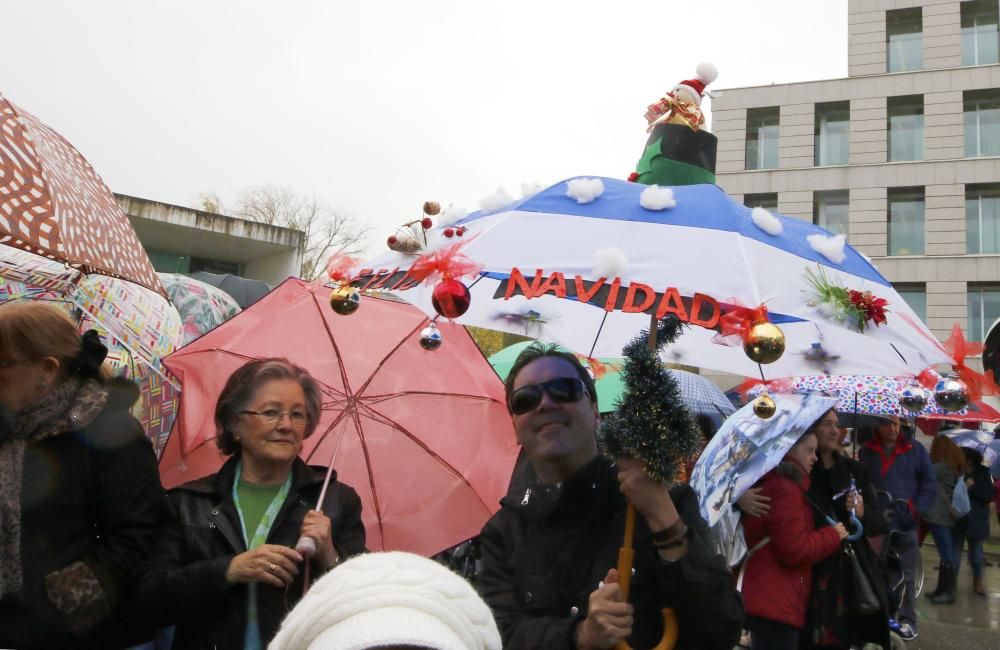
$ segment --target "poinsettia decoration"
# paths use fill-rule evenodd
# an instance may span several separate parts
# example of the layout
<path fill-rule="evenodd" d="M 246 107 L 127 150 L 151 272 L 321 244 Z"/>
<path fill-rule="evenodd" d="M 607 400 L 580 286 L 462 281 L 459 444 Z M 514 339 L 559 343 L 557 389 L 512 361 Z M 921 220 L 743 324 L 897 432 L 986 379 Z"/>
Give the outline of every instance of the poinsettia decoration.
<path fill-rule="evenodd" d="M 816 271 L 808 268 L 805 272 L 806 279 L 812 288 L 807 300 L 808 304 L 818 309 L 824 316 L 842 324 L 851 326 L 863 333 L 871 322 L 876 326 L 887 324 L 888 301 L 873 294 L 870 290 L 860 291 L 844 287 L 829 277 L 823 267 L 819 266 Z"/>

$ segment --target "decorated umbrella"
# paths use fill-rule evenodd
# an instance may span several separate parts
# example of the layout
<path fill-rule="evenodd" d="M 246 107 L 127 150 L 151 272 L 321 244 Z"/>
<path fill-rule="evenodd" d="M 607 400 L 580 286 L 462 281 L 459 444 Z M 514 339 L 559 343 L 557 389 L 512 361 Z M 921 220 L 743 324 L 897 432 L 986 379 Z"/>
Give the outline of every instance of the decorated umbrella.
<path fill-rule="evenodd" d="M 224 460 L 216 447 L 213 414 L 216 400 L 228 376 L 249 359 L 282 356 L 306 368 L 322 387 L 323 410 L 316 433 L 305 441 L 302 458 L 309 463 L 335 467 L 339 478 L 356 489 L 362 500 L 369 549 L 402 550 L 431 555 L 477 535 L 505 493 L 519 448 L 505 404 L 503 386 L 463 326 L 442 323 L 440 331 L 450 344 L 432 353 L 416 343 L 429 321 L 420 311 L 402 302 L 370 298 L 358 313 L 348 318 L 336 315 L 327 305 L 327 289 L 291 278 L 242 313 L 167 358 L 165 364 L 182 382 L 184 390 L 178 421 L 160 461 L 161 478 L 167 488 L 217 470 Z"/>
<path fill-rule="evenodd" d="M 157 273 L 167 292 L 169 298 L 179 313 L 183 326 L 183 344 L 186 345 L 220 325 L 240 312 L 241 308 L 228 293 L 213 286 L 184 275 L 171 273 Z"/>
<path fill-rule="evenodd" d="M 983 463 L 989 467 L 995 475 L 1000 469 L 1000 443 L 994 439 L 993 432 L 973 429 L 950 429 L 939 434 L 952 439 L 958 446 L 973 449 L 983 456 Z"/>
<path fill-rule="evenodd" d="M 777 407 L 775 416 L 765 420 L 756 416 L 750 403 L 728 418 L 703 451 L 692 473 L 690 484 L 698 496 L 702 515 L 711 527 L 751 487 L 766 473 L 776 466 L 803 433 L 836 404 L 836 399 L 814 394 L 773 394 Z"/>
<path fill-rule="evenodd" d="M 694 327 L 666 352 L 665 361 L 755 376 L 760 372 L 756 361 L 771 362 L 766 371 L 771 378 L 825 373 L 915 375 L 930 365 L 950 361 L 940 345 L 885 278 L 861 254 L 815 225 L 742 206 L 714 185 L 656 187 L 605 178 L 565 180 L 521 201 L 427 228 L 411 247 L 399 246 L 356 269 L 351 282 L 355 287 L 396 292 L 430 315 L 442 315 L 461 323 L 517 333 L 559 343 L 588 357 L 617 357 L 633 333 L 647 326 L 651 316 L 673 314 Z M 783 329 L 785 352 L 776 361 L 759 352 L 781 342 L 767 321 Z M 740 343 L 756 349 L 749 359 Z"/>

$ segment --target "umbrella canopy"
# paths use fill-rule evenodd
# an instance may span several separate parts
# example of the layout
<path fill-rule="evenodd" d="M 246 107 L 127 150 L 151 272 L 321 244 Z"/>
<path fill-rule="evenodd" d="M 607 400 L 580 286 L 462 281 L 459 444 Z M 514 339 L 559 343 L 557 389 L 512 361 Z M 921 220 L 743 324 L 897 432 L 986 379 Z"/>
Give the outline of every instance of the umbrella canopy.
<path fill-rule="evenodd" d="M 750 211 L 712 184 L 659 188 L 605 178 L 598 180 L 603 191 L 589 202 L 574 189 L 583 178 L 559 183 L 535 195 L 499 209 L 474 213 L 457 223 L 465 227 L 464 237 L 448 239 L 440 226 L 428 231 L 428 250 L 465 241 L 460 253 L 483 268 L 471 286 L 471 308 L 455 322 L 513 332 L 561 344 L 588 357 L 616 357 L 635 332 L 648 327 L 651 315 L 673 314 L 695 326 L 666 351 L 666 361 L 755 376 L 759 369 L 738 346 L 714 343 L 722 315 L 739 303 L 750 308 L 765 304 L 772 320 L 782 328 L 788 342 L 784 356 L 766 369 L 770 377 L 836 373 L 915 375 L 932 364 L 952 361 L 892 286 L 867 259 L 820 228 L 797 219 L 772 215 L 754 220 Z M 421 283 L 406 275 L 417 256 L 391 251 L 356 269 L 354 285 L 394 291 L 432 315 L 434 281 Z M 810 277 L 822 276 L 846 298 L 852 289 L 888 301 L 888 322 L 880 327 L 871 322 L 861 331 L 815 295 Z"/>
<path fill-rule="evenodd" d="M 186 345 L 220 325 L 240 312 L 241 308 L 229 294 L 213 286 L 184 275 L 169 273 L 157 273 L 167 292 L 168 297 L 179 313 L 183 326 L 183 344 Z"/>
<path fill-rule="evenodd" d="M 973 429 L 950 429 L 939 434 L 952 439 L 958 446 L 972 449 L 983 455 L 983 464 L 991 468 L 991 473 L 997 474 L 1000 469 L 1000 441 L 995 441 L 993 432 Z"/>
<path fill-rule="evenodd" d="M 95 273 L 134 282 L 164 295 L 164 290 L 128 219 L 109 190 L 85 158 L 64 137 L 0 95 L 0 243 L 65 263 L 85 274 Z"/>
<path fill-rule="evenodd" d="M 712 527 L 734 503 L 765 474 L 776 466 L 803 433 L 836 404 L 836 399 L 814 394 L 773 394 L 777 407 L 775 415 L 768 419 L 761 419 L 754 413 L 752 404 L 748 404 L 728 418 L 703 451 L 692 473 L 690 484 L 698 495 L 702 515 Z"/>
<path fill-rule="evenodd" d="M 213 416 L 217 398 L 229 374 L 252 358 L 284 357 L 306 368 L 322 387 L 323 410 L 317 430 L 305 443 L 302 456 L 310 464 L 333 465 L 340 479 L 355 488 L 362 499 L 369 549 L 402 550 L 431 555 L 477 535 L 506 491 L 519 447 L 505 405 L 502 384 L 463 327 L 445 323 L 440 328 L 445 343 L 436 351 L 425 351 L 418 343 L 419 333 L 429 322 L 419 310 L 400 302 L 366 297 L 354 316 L 337 316 L 327 304 L 329 290 L 291 278 L 241 314 L 167 358 L 165 365 L 181 379 L 184 389 L 178 422 L 160 461 L 161 478 L 167 488 L 216 470 L 224 462 L 215 446 Z"/>
<path fill-rule="evenodd" d="M 191 278 L 218 288 L 230 295 L 243 310 L 247 308 L 272 290 L 272 287 L 263 281 L 229 274 L 217 274 L 204 271 L 198 271 L 190 275 Z"/>

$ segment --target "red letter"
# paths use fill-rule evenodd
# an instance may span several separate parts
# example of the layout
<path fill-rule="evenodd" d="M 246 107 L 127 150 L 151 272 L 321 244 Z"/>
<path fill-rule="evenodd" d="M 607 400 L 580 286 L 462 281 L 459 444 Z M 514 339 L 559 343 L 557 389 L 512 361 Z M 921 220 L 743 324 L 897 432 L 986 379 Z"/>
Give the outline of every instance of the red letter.
<path fill-rule="evenodd" d="M 606 277 L 601 277 L 597 282 L 593 283 L 589 290 L 584 285 L 584 281 L 581 275 L 576 275 L 575 278 L 576 296 L 578 301 L 585 304 L 590 302 L 606 281 Z"/>
<path fill-rule="evenodd" d="M 620 278 L 615 278 L 611 285 L 608 297 L 605 304 L 605 310 L 609 312 L 614 311 L 621 283 Z"/>
<path fill-rule="evenodd" d="M 668 287 L 664 292 L 656 314 L 657 319 L 661 319 L 668 313 L 674 313 L 683 322 L 687 322 L 689 318 L 680 296 L 676 288 L 672 287 Z"/>
<path fill-rule="evenodd" d="M 720 307 L 718 302 L 712 297 L 699 293 L 695 293 L 691 308 L 690 323 L 703 327 L 707 329 L 714 329 L 718 323 L 720 316 Z M 711 305 L 713 311 L 710 317 L 706 320 L 699 317 L 703 302 Z"/>
<path fill-rule="evenodd" d="M 504 297 L 505 300 L 510 299 L 515 293 L 515 288 L 520 288 L 524 296 L 529 299 L 536 297 L 542 280 L 542 269 L 537 269 L 531 285 L 529 286 L 525 278 L 519 269 L 515 267 L 511 271 Z"/>
<path fill-rule="evenodd" d="M 633 282 L 629 285 L 622 310 L 624 312 L 631 313 L 642 312 L 652 306 L 656 299 L 656 295 L 652 288 L 647 285 Z M 636 294 L 640 291 L 644 293 L 641 305 L 635 305 Z"/>
<path fill-rule="evenodd" d="M 535 295 L 540 296 L 552 291 L 556 297 L 562 298 L 566 298 L 566 286 L 564 276 L 561 272 L 553 272 L 549 278 L 542 285 Z"/>

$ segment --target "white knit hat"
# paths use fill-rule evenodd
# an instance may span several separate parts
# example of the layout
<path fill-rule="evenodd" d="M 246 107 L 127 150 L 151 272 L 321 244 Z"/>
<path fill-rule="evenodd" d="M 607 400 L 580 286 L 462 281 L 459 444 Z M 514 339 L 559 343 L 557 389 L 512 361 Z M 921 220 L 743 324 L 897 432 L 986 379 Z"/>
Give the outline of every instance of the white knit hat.
<path fill-rule="evenodd" d="M 384 552 L 358 556 L 337 567 L 314 584 L 308 593 L 288 615 L 268 650 L 362 650 L 397 645 L 414 646 L 436 650 L 501 650 L 501 640 L 490 610 L 470 585 L 462 578 L 436 562 L 413 554 L 401 552 Z"/>

